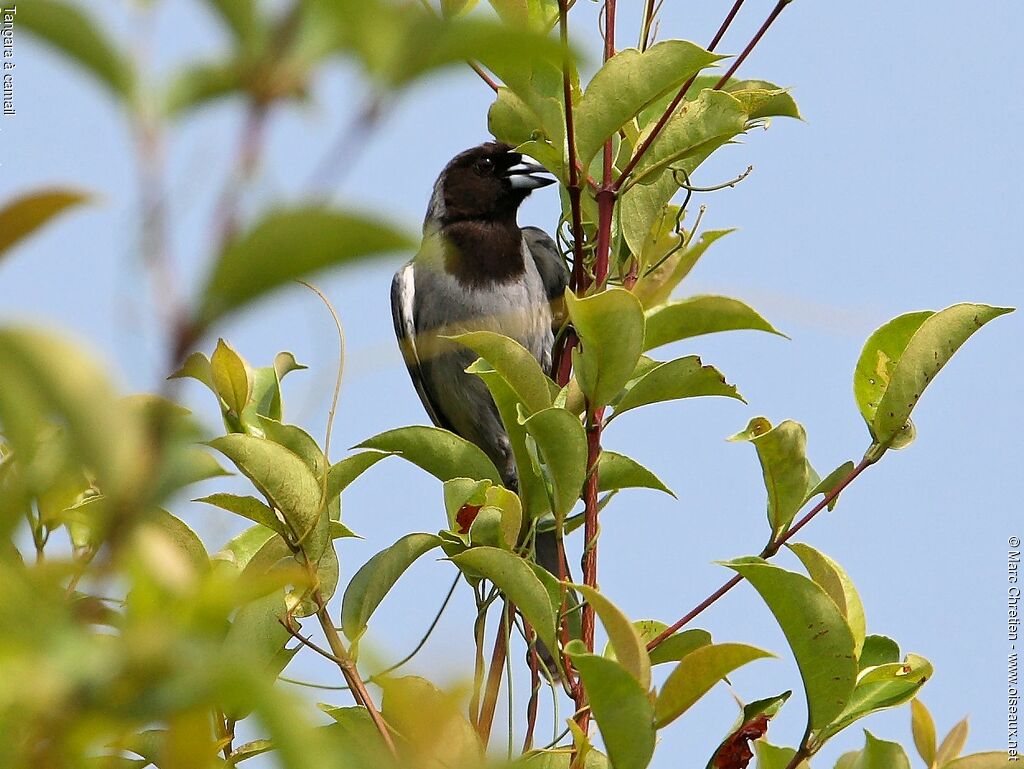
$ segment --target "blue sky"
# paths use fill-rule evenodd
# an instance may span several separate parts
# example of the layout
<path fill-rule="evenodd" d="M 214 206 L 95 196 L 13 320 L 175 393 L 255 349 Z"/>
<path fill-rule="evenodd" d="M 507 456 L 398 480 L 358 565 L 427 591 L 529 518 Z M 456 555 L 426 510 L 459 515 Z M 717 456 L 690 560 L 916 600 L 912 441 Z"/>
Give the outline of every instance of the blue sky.
<path fill-rule="evenodd" d="M 712 562 L 758 551 L 765 537 L 764 494 L 753 449 L 723 441 L 757 415 L 804 422 L 812 461 L 822 474 L 863 452 L 868 437 L 852 398 L 851 375 L 863 341 L 879 324 L 903 312 L 971 301 L 1018 306 L 1024 297 L 1019 238 L 1021 158 L 1015 135 L 1024 122 L 1019 45 L 1024 9 L 1008 0 L 974 3 L 798 2 L 792 4 L 739 73 L 791 86 L 807 122 L 779 121 L 703 166 L 697 184 L 713 184 L 756 167 L 739 187 L 707 197 L 706 228 L 740 227 L 711 250 L 682 289 L 684 293 L 726 293 L 749 301 L 793 339 L 743 332 L 694 340 L 672 353 L 698 353 L 740 387 L 750 406 L 722 399 L 656 406 L 612 425 L 606 445 L 648 463 L 679 495 L 679 502 L 647 492 L 623 493 L 602 518 L 601 588 L 633 617 L 674 620 L 730 575 Z M 805 530 L 804 539 L 844 564 L 863 594 L 870 632 L 887 634 L 935 663 L 936 675 L 922 692 L 942 732 L 970 714 L 972 751 L 1006 747 L 1006 542 L 1023 530 L 1013 485 L 1018 470 L 1022 323 L 1019 312 L 986 327 L 938 378 L 915 412 L 919 440 L 907 450 L 889 455 L 845 493 L 838 508 Z M 45 183 L 67 183 L 97 192 L 101 199 L 33 239 L 0 265 L 0 319 L 43 323 L 84 338 L 107 359 L 127 389 L 155 388 L 163 375 L 164 358 L 137 254 L 135 176 L 125 120 L 100 89 L 22 34 L 16 37 L 17 116 L 0 118 L 0 200 Z M 359 148 L 334 196 L 339 204 L 386 212 L 412 229 L 419 225 L 435 176 L 450 156 L 485 139 L 489 90 L 469 71 L 457 67 L 412 89 Z M 426 421 L 395 348 L 387 297 L 391 273 L 408 255 L 319 277 L 346 325 L 350 354 L 335 435 L 337 450 L 391 427 Z M 174 254 L 186 289 L 196 286 L 208 262 L 211 211 L 240 133 L 241 105 L 225 101 L 174 127 L 167 143 Z M 287 416 L 320 436 L 335 365 L 333 327 L 315 297 L 296 287 L 216 329 L 256 365 L 285 348 L 313 367 L 286 382 Z M 244 205 L 251 216 L 272 202 L 299 200 L 306 181 L 364 90 L 349 68 L 332 65 L 308 105 L 281 111 L 270 121 L 266 156 Z M 366 539 L 341 545 L 343 580 L 375 552 L 410 530 L 437 530 L 443 523 L 439 484 L 396 459 L 370 470 L 344 497 L 344 519 Z M 746 641 L 778 652 L 780 660 L 755 663 L 732 678 L 739 695 L 752 700 L 800 685 L 783 637 L 752 589 L 742 585 L 695 622 L 722 640 Z M 404 654 L 429 622 L 452 576 L 451 565 L 423 561 L 383 605 L 368 636 L 386 660 Z M 157 15 L 148 56 L 155 74 L 221 49 L 227 41 L 196 0 L 164 0 Z M 663 735 L 653 766 L 701 766 L 736 712 L 728 690 L 721 686 Z M 470 669 L 469 594 L 463 593 L 411 670 L 454 683 Z M 661 35 L 707 43 L 729 3 L 665 3 Z M 217 511 L 193 508 L 184 513 L 214 549 L 237 528 Z M 750 0 L 720 50 L 740 49 L 772 5 L 766 0 Z M 773 743 L 794 745 L 802 731 L 803 707 L 796 695 L 770 729 Z M 558 215 L 555 191 L 537 192 L 522 209 L 521 222 L 552 228 Z M 909 710 L 862 721 L 875 735 L 909 744 Z M 97 10 L 123 41 L 132 35 L 130 3 L 110 3 Z M 198 385 L 185 390 L 188 403 L 216 430 L 214 405 Z M 622 47 L 633 42 L 640 3 L 620 3 Z M 830 744 L 818 766 L 862 742 L 857 726 Z M 332 671 L 309 659 L 290 668 L 292 675 L 334 682 Z M 596 5 L 580 2 L 578 22 L 596 41 Z M 344 694 L 324 692 L 319 697 L 343 705 Z"/>

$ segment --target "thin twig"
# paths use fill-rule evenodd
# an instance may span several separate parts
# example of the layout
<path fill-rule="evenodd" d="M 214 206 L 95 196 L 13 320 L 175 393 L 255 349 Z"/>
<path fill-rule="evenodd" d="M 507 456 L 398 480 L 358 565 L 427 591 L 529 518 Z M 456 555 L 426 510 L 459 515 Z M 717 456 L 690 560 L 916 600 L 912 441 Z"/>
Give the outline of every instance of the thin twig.
<path fill-rule="evenodd" d="M 866 469 L 876 462 L 878 458 L 870 458 L 866 455 L 856 467 L 831 490 L 802 518 L 781 536 L 772 542 L 759 555 L 766 559 L 775 555 L 784 543 L 790 539 L 833 501 L 849 485 Z M 742 581 L 742 576 L 736 574 L 692 610 L 666 629 L 647 644 L 647 650 L 652 650 L 709 607 Z"/>
<path fill-rule="evenodd" d="M 398 662 L 383 670 L 369 677 L 367 681 L 373 681 L 382 677 L 401 667 L 410 661 L 424 646 L 438 624 L 449 602 L 453 595 L 461 577 L 461 571 L 456 576 L 445 598 L 433 620 L 415 648 L 405 657 Z"/>
<path fill-rule="evenodd" d="M 663 113 L 649 135 L 634 153 L 614 184 L 614 189 L 619 190 L 625 181 L 660 134 L 686 96 L 690 88 L 696 79 L 697 74 L 695 74 L 685 82 L 669 105 Z M 737 0 L 719 28 L 708 47 L 707 51 L 714 51 L 736 16 L 744 0 Z"/>
<path fill-rule="evenodd" d="M 746 59 L 763 36 L 782 11 L 792 0 L 778 0 L 777 4 L 742 52 L 733 62 L 729 69 L 718 82 L 713 89 L 718 90 L 725 86 L 732 76 Z"/>
<path fill-rule="evenodd" d="M 477 726 L 477 731 L 483 745 L 488 744 L 495 711 L 508 648 L 510 625 L 506 622 L 500 622 L 496 631 L 488 675 Z M 515 610 L 511 603 L 506 600 L 503 610 L 503 616 L 507 616 L 508 611 Z"/>

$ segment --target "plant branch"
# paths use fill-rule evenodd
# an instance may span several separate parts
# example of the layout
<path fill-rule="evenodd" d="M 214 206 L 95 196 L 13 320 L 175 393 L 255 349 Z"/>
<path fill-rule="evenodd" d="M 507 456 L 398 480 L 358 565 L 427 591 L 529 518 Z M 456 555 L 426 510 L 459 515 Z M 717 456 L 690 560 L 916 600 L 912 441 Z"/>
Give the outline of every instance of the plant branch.
<path fill-rule="evenodd" d="M 782 11 L 792 0 L 779 0 L 772 11 L 745 48 L 741 53 L 734 61 L 728 70 L 714 87 L 716 91 L 724 86 L 750 54 L 775 20 L 780 15 Z"/>
<path fill-rule="evenodd" d="M 774 540 L 761 552 L 760 557 L 767 559 L 775 555 L 784 543 L 790 539 L 824 509 L 835 500 L 844 489 L 848 486 L 866 469 L 876 462 L 878 458 L 871 458 L 866 455 L 861 462 L 831 490 L 802 518 L 781 536 Z M 647 649 L 652 650 L 718 600 L 743 580 L 742 576 L 736 574 L 692 610 L 670 626 L 648 643 Z"/>
<path fill-rule="evenodd" d="M 311 595 L 318 609 L 316 614 L 332 652 L 335 661 L 358 703 L 366 708 L 374 724 L 392 755 L 397 757 L 397 751 L 388 726 L 381 715 L 361 678 L 357 668 L 344 645 L 328 613 L 326 604 L 318 587 Z"/>
<path fill-rule="evenodd" d="M 499 623 L 495 636 L 488 675 L 480 712 L 480 716 L 477 722 L 477 731 L 482 743 L 485 747 L 488 743 L 492 726 L 509 644 L 510 625 L 508 618 L 510 612 L 514 611 L 514 606 L 506 600 L 502 610 L 503 621 Z"/>
<path fill-rule="evenodd" d="M 695 81 L 698 74 L 694 74 L 681 87 L 677 94 L 661 116 L 651 132 L 634 153 L 614 184 L 614 189 L 618 191 L 669 121 Z M 707 51 L 714 51 L 736 16 L 744 0 L 737 0 L 719 28 L 708 47 Z"/>
<path fill-rule="evenodd" d="M 562 74 L 563 78 L 563 98 L 565 115 L 566 137 L 568 149 L 568 183 L 567 192 L 570 202 L 573 243 L 573 268 L 571 286 L 577 292 L 584 279 L 584 232 L 582 222 L 581 189 L 580 174 L 575 145 L 575 134 L 568 40 L 567 14 L 568 10 L 568 0 L 559 0 L 559 29 L 563 52 Z M 570 350 L 572 346 L 566 341 L 565 351 Z M 563 355 L 570 354 L 564 351 Z"/>

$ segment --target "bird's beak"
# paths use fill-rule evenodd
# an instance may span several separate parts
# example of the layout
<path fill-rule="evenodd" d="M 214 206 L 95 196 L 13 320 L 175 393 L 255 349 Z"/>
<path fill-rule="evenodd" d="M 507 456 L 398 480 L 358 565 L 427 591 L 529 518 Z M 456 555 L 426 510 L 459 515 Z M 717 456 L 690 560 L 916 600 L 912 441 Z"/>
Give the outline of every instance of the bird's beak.
<path fill-rule="evenodd" d="M 531 190 L 543 187 L 555 183 L 556 179 L 549 176 L 538 176 L 534 174 L 551 174 L 544 166 L 529 158 L 523 157 L 521 162 L 509 168 L 505 173 L 510 182 L 513 189 L 526 190 Z"/>

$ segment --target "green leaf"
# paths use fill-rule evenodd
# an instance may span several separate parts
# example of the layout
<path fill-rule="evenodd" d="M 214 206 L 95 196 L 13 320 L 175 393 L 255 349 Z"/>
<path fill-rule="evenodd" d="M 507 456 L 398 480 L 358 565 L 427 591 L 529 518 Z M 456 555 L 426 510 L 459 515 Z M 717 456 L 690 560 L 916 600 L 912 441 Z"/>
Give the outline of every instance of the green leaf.
<path fill-rule="evenodd" d="M 683 248 L 678 250 L 657 267 L 641 275 L 633 290 L 647 310 L 667 302 L 672 292 L 688 275 L 698 261 L 712 244 L 735 230 L 709 230 L 702 233 L 695 243 L 691 241 Z M 678 241 L 679 236 L 674 236 L 671 240 Z M 646 243 L 643 251 L 646 256 Z M 635 248 L 631 242 L 630 246 Z"/>
<path fill-rule="evenodd" d="M 183 521 L 162 508 L 156 508 L 145 515 L 146 520 L 161 530 L 186 557 L 197 573 L 202 574 L 208 570 L 210 565 L 210 559 L 205 547 L 197 534 Z"/>
<path fill-rule="evenodd" d="M 18 9 L 17 20 L 18 28 L 31 33 L 51 46 L 98 80 L 116 96 L 128 100 L 133 94 L 135 76 L 129 61 L 90 16 L 83 12 L 78 5 L 60 0 L 33 0 Z"/>
<path fill-rule="evenodd" d="M 705 295 L 672 302 L 646 311 L 646 334 L 643 351 L 651 350 L 669 343 L 706 334 L 735 330 L 756 330 L 784 336 L 755 311 L 741 301 L 727 297 Z"/>
<path fill-rule="evenodd" d="M 415 245 L 412 239 L 384 222 L 368 217 L 320 206 L 307 206 L 271 212 L 231 243 L 218 258 L 203 290 L 197 321 L 204 327 L 230 311 L 239 309 L 279 287 L 328 267 L 334 267 L 364 259 L 411 248 Z"/>
<path fill-rule="evenodd" d="M 223 653 L 225 660 L 246 660 L 254 672 L 263 670 L 265 675 L 277 655 L 284 647 L 291 636 L 282 624 L 287 614 L 284 592 L 277 590 L 270 594 L 247 603 L 238 610 L 224 639 Z M 228 707 L 226 716 L 236 719 L 245 718 L 249 713 L 249 708 Z M 278 673 L 275 669 L 272 674 L 275 679 Z"/>
<path fill-rule="evenodd" d="M 652 665 L 681 661 L 685 656 L 698 649 L 711 644 L 712 640 L 711 634 L 707 631 L 699 629 L 693 629 L 671 635 L 649 652 Z M 648 643 L 654 638 L 653 634 L 650 639 L 646 639 Z"/>
<path fill-rule="evenodd" d="M 757 769 L 787 769 L 796 752 L 794 748 L 774 746 L 761 739 L 752 742 L 757 760 Z M 797 765 L 797 769 L 809 769 L 807 762 L 803 761 Z"/>
<path fill-rule="evenodd" d="M 910 769 L 910 764 L 905 752 L 899 744 L 878 739 L 865 730 L 865 746 L 856 760 L 850 765 L 852 769 Z"/>
<path fill-rule="evenodd" d="M 612 765 L 617 769 L 645 769 L 651 761 L 655 747 L 654 710 L 646 690 L 629 671 L 617 662 L 588 652 L 580 641 L 572 641 L 566 650 L 583 680 L 594 716 L 599 728 Z"/>
<path fill-rule="evenodd" d="M 227 493 L 216 493 L 211 495 L 191 500 L 195 502 L 201 502 L 215 506 L 260 524 L 282 535 L 287 534 L 283 522 L 278 519 L 272 508 L 252 496 L 243 496 Z"/>
<path fill-rule="evenodd" d="M 505 428 L 519 474 L 519 495 L 522 499 L 526 514 L 531 520 L 550 511 L 548 496 L 549 490 L 545 483 L 532 439 L 527 435 L 526 428 L 520 421 L 522 407 L 515 392 L 502 375 L 492 369 L 486 361 L 478 360 L 468 370 L 482 379 L 490 393 Z"/>
<path fill-rule="evenodd" d="M 754 445 L 761 465 L 767 494 L 767 513 L 774 541 L 788 529 L 797 512 L 802 508 L 812 488 L 817 485 L 818 477 L 806 457 L 806 433 L 802 425 L 792 420 L 786 420 L 773 428 L 765 417 L 756 417 L 748 423 L 747 429 L 729 439 L 748 441 Z"/>
<path fill-rule="evenodd" d="M 542 120 L 527 103 L 507 87 L 501 86 L 498 90 L 497 95 L 488 112 L 488 130 L 497 139 L 513 146 L 519 146 L 531 140 L 542 128 Z"/>
<path fill-rule="evenodd" d="M 715 367 L 702 365 L 699 356 L 688 356 L 657 365 L 629 387 L 623 397 L 616 403 L 613 418 L 622 413 L 641 406 L 672 400 L 705 396 L 724 396 L 745 402 L 734 386 L 727 383 L 724 376 Z"/>
<path fill-rule="evenodd" d="M 547 32 L 558 18 L 558 5 L 557 0 L 489 0 L 491 5 L 504 22 L 512 26 L 527 27 Z"/>
<path fill-rule="evenodd" d="M 409 426 L 381 433 L 358 444 L 355 448 L 373 449 L 399 455 L 442 481 L 460 477 L 467 477 L 475 479 L 488 479 L 497 484 L 501 483 L 500 475 L 492 462 L 478 446 L 442 428 L 422 426 Z"/>
<path fill-rule="evenodd" d="M 138 503 L 140 491 L 139 472 L 152 472 L 150 444 L 144 432 L 144 424 L 136 410 L 125 407 L 103 367 L 78 345 L 47 332 L 10 326 L 0 329 L 0 422 L 8 445 L 26 466 L 41 449 L 42 437 L 52 435 L 53 423 L 61 425 L 62 435 L 58 450 L 94 473 L 98 485 L 115 506 Z"/>
<path fill-rule="evenodd" d="M 613 288 L 579 300 L 568 290 L 566 296 L 568 313 L 582 343 L 582 353 L 578 350 L 573 353 L 576 376 L 593 409 L 611 402 L 631 377 L 644 346 L 644 321 L 642 308 L 637 298 L 623 288 Z"/>
<path fill-rule="evenodd" d="M 167 117 L 176 118 L 186 115 L 192 110 L 222 98 L 243 92 L 247 89 L 250 73 L 248 63 L 234 58 L 191 64 L 176 73 L 165 94 L 163 108 Z"/>
<path fill-rule="evenodd" d="M 809 576 L 826 591 L 836 604 L 847 621 L 853 634 L 855 645 L 855 654 L 860 657 L 866 634 L 866 623 L 863 604 L 852 581 L 843 569 L 831 558 L 803 542 L 786 545 L 800 560 L 808 572 Z"/>
<path fill-rule="evenodd" d="M 643 52 L 633 49 L 620 50 L 595 74 L 575 110 L 577 151 L 581 166 L 587 167 L 604 142 L 657 97 L 680 86 L 693 74 L 723 58 L 687 41 L 679 40 L 667 40 L 651 47 Z"/>
<path fill-rule="evenodd" d="M 364 451 L 345 458 L 331 466 L 328 475 L 328 498 L 332 499 L 343 492 L 356 478 L 379 461 L 392 455 L 388 452 L 372 451 Z"/>
<path fill-rule="evenodd" d="M 869 337 L 858 361 L 854 376 L 854 390 L 859 409 L 868 426 L 875 444 L 882 448 L 893 447 L 907 424 L 913 409 L 929 383 L 968 338 L 985 324 L 1013 309 L 963 303 L 952 306 L 936 313 L 928 311 L 903 315 L 882 326 Z"/>
<path fill-rule="evenodd" d="M 258 36 L 267 30 L 265 20 L 261 18 L 257 0 L 206 0 L 206 5 L 219 17 L 222 22 L 238 41 L 242 43 L 250 43 Z"/>
<path fill-rule="evenodd" d="M 658 695 L 655 705 L 656 724 L 659 729 L 665 727 L 681 715 L 705 695 L 713 686 L 739 667 L 755 660 L 775 656 L 770 653 L 748 645 L 735 643 L 705 645 L 687 654 L 669 675 Z"/>
<path fill-rule="evenodd" d="M 646 488 L 661 491 L 674 497 L 676 496 L 654 473 L 631 458 L 611 451 L 602 450 L 598 464 L 598 491 L 604 492 L 628 488 Z"/>
<path fill-rule="evenodd" d="M 86 203 L 92 198 L 89 194 L 76 190 L 57 188 L 50 188 L 35 191 L 9 201 L 0 211 L 0 256 L 24 239 L 70 208 Z"/>
<path fill-rule="evenodd" d="M 651 688 L 651 663 L 645 645 L 633 623 L 627 618 L 625 614 L 604 595 L 593 588 L 585 585 L 575 585 L 585 599 L 594 609 L 606 631 L 616 660 L 635 677 L 645 691 Z"/>
<path fill-rule="evenodd" d="M 222 339 L 219 339 L 210 361 L 213 381 L 216 391 L 226 405 L 229 412 L 236 416 L 240 415 L 248 404 L 253 390 L 252 372 L 245 360 Z"/>
<path fill-rule="evenodd" d="M 360 706 L 340 707 L 331 707 L 321 703 L 317 706 L 335 722 L 326 728 L 333 734 L 338 734 L 338 745 L 343 751 L 344 765 L 356 767 L 395 767 L 396 763 L 373 722 L 366 708 Z"/>
<path fill-rule="evenodd" d="M 827 496 L 829 494 L 855 470 L 855 464 L 853 461 L 847 461 L 830 473 L 815 486 L 807 495 L 807 501 L 820 494 Z M 832 499 L 828 506 L 829 511 L 833 510 L 838 502 L 838 495 Z"/>
<path fill-rule="evenodd" d="M 960 755 L 966 743 L 969 730 L 969 720 L 965 718 L 956 724 L 941 742 L 936 753 L 936 765 L 941 768 Z"/>
<path fill-rule="evenodd" d="M 913 738 L 918 753 L 928 768 L 934 764 L 937 748 L 937 740 L 935 723 L 928 708 L 919 699 L 915 698 L 911 702 L 911 722 Z"/>
<path fill-rule="evenodd" d="M 838 733 L 856 721 L 872 713 L 904 704 L 913 698 L 933 673 L 933 667 L 929 661 L 917 655 L 908 654 L 905 662 L 887 664 L 863 670 L 859 676 L 855 689 L 843 712 L 830 724 L 819 732 L 817 738 L 822 741 Z"/>
<path fill-rule="evenodd" d="M 1011 769 L 1019 763 L 1010 759 L 1008 753 L 996 751 L 972 754 L 953 760 L 946 764 L 941 766 L 941 769 Z"/>
<path fill-rule="evenodd" d="M 469 348 L 483 359 L 504 378 L 524 406 L 532 413 L 550 407 L 559 388 L 542 370 L 536 358 L 519 343 L 503 335 L 487 331 L 478 331 L 447 337 Z"/>
<path fill-rule="evenodd" d="M 379 683 L 383 689 L 382 716 L 402 737 L 408 753 L 420 759 L 412 763 L 423 766 L 446 767 L 474 767 L 483 765 L 483 749 L 475 731 L 462 713 L 455 697 L 439 690 L 428 680 L 413 676 L 386 678 Z M 403 761 L 401 766 L 410 766 L 410 761 Z"/>
<path fill-rule="evenodd" d="M 853 635 L 835 603 L 822 588 L 807 577 L 772 565 L 759 558 L 743 558 L 724 563 L 749 581 L 761 596 L 781 627 L 794 654 L 806 691 L 811 729 L 821 729 L 841 713 L 853 692 L 857 674 Z"/>
<path fill-rule="evenodd" d="M 294 425 L 284 424 L 277 420 L 258 414 L 257 419 L 258 424 L 266 438 L 288 449 L 302 460 L 318 479 L 322 479 L 326 466 L 326 459 L 315 439 L 299 427 Z"/>
<path fill-rule="evenodd" d="M 742 80 L 731 77 L 722 90 L 735 96 L 747 107 L 751 119 L 774 117 L 787 117 L 802 120 L 797 104 L 787 89 L 763 80 Z M 721 78 L 717 75 L 698 76 L 687 95 L 687 101 L 696 99 L 704 89 L 714 87 Z"/>
<path fill-rule="evenodd" d="M 464 14 L 472 10 L 479 0 L 441 0 L 441 8 L 443 16 L 447 18 Z"/>
<path fill-rule="evenodd" d="M 579 498 L 587 472 L 588 450 L 586 433 L 578 417 L 570 412 L 557 407 L 551 407 L 538 412 L 522 422 L 528 433 L 535 440 L 545 471 L 546 477 L 551 487 L 551 495 L 555 507 L 553 511 L 560 520 L 571 510 Z"/>
<path fill-rule="evenodd" d="M 296 371 L 309 369 L 307 365 L 302 364 L 297 361 L 293 353 L 287 351 L 283 351 L 276 354 L 274 359 L 273 366 L 274 370 L 279 381 L 284 379 L 287 374 Z"/>
<path fill-rule="evenodd" d="M 215 394 L 217 393 L 213 377 L 211 360 L 203 353 L 199 352 L 192 352 L 177 371 L 168 376 L 168 379 L 191 378 L 204 384 Z"/>
<path fill-rule="evenodd" d="M 698 97 L 682 106 L 665 125 L 658 137 L 636 167 L 631 181 L 642 183 L 653 181 L 670 166 L 680 166 L 692 171 L 696 164 L 679 161 L 694 160 L 699 163 L 715 149 L 744 131 L 747 127 L 749 116 L 742 102 L 732 95 L 719 91 L 706 90 L 699 93 Z M 653 129 L 653 124 L 645 127 L 638 139 L 638 144 L 644 141 Z"/>
<path fill-rule="evenodd" d="M 524 559 L 507 551 L 491 547 L 476 547 L 455 556 L 451 559 L 461 570 L 469 570 L 491 581 L 514 604 L 536 631 L 539 639 L 549 649 L 557 649 L 555 617 L 548 591 Z"/>
<path fill-rule="evenodd" d="M 768 721 L 776 715 L 791 695 L 792 691 L 786 691 L 779 695 L 755 701 L 744 705 L 741 713 L 725 738 L 713 754 L 707 765 L 707 769 L 714 769 L 734 762 L 738 752 L 747 747 L 747 743 L 759 739 L 767 729 Z M 765 769 L 759 762 L 759 769 Z M 783 769 L 789 764 L 783 764 Z"/>
<path fill-rule="evenodd" d="M 375 555 L 356 572 L 345 591 L 342 601 L 341 624 L 346 636 L 354 642 L 362 635 L 373 612 L 397 581 L 413 562 L 426 553 L 440 545 L 441 539 L 434 534 L 414 533 L 405 536 Z"/>
<path fill-rule="evenodd" d="M 210 445 L 228 457 L 282 515 L 296 536 L 296 544 L 302 546 L 310 560 L 317 561 L 329 543 L 327 516 L 321 495 L 321 483 L 301 458 L 291 451 L 273 441 L 244 434 L 232 434 L 212 440 Z"/>
<path fill-rule="evenodd" d="M 232 564 L 239 572 L 244 571 L 252 560 L 270 540 L 279 540 L 284 545 L 283 540 L 271 529 L 262 525 L 254 525 L 233 538 L 214 556 L 215 560 Z"/>
<path fill-rule="evenodd" d="M 859 661 L 859 669 L 862 671 L 869 667 L 898 662 L 900 658 L 900 652 L 898 644 L 893 640 L 887 637 L 879 635 L 866 635 Z"/>

